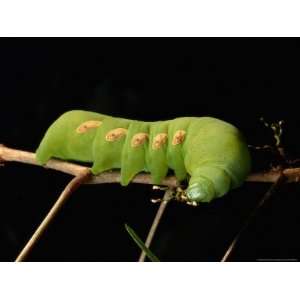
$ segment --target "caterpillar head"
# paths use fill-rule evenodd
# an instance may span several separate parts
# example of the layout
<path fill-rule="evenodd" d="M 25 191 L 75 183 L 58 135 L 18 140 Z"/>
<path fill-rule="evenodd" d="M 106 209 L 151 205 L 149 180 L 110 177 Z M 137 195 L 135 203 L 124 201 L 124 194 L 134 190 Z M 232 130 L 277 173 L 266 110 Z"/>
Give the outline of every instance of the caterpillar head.
<path fill-rule="evenodd" d="M 221 197 L 226 194 L 229 190 L 232 183 L 230 177 L 226 171 L 222 168 L 213 164 L 207 164 L 209 165 L 204 165 L 195 170 L 189 182 L 189 185 L 186 191 L 186 195 L 190 203 L 209 202 L 215 198 Z"/>
<path fill-rule="evenodd" d="M 188 199 L 188 202 L 193 203 L 206 202 L 210 202 L 214 197 L 215 199 L 215 193 L 213 185 L 209 181 L 204 178 L 203 179 L 203 180 L 195 182 L 189 185 L 186 191 L 186 195 Z"/>

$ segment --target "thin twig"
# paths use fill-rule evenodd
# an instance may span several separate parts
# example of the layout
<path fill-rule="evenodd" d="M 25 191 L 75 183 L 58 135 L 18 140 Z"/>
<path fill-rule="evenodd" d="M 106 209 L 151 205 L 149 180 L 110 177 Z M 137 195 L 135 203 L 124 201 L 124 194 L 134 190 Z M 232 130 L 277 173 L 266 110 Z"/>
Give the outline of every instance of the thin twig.
<path fill-rule="evenodd" d="M 91 176 L 90 170 L 86 170 L 78 175 L 70 181 L 63 191 L 60 195 L 58 199 L 53 206 L 39 226 L 29 240 L 16 259 L 16 262 L 20 262 L 25 260 L 31 252 L 34 246 L 48 227 L 55 217 L 63 205 L 66 201 L 77 188 L 86 180 Z"/>
<path fill-rule="evenodd" d="M 250 223 L 257 214 L 259 210 L 265 203 L 268 200 L 272 197 L 280 185 L 284 182 L 286 178 L 283 174 L 282 174 L 278 176 L 276 181 L 272 185 L 265 194 L 261 200 L 254 209 L 248 217 L 241 228 L 228 248 L 226 252 L 221 261 L 222 262 L 226 262 L 232 253 L 241 235 L 249 225 Z"/>
<path fill-rule="evenodd" d="M 0 144 L 0 166 L 6 162 L 12 161 L 40 166 L 37 162 L 34 153 L 13 149 Z M 62 172 L 75 176 L 90 168 L 84 166 L 55 159 L 50 159 L 44 167 L 49 169 L 53 169 Z M 85 184 L 93 184 L 116 183 L 120 182 L 120 172 L 114 171 L 109 172 L 104 172 L 96 176 L 91 176 L 90 179 L 85 182 Z M 276 181 L 281 171 L 277 170 L 269 170 L 269 171 L 250 174 L 246 180 L 249 182 L 267 182 L 271 183 Z M 286 178 L 286 182 L 300 182 L 300 168 L 287 168 L 282 171 Z M 135 176 L 132 181 L 133 183 L 148 184 L 152 184 L 151 176 L 148 174 L 142 173 Z M 170 187 L 171 188 L 178 187 L 179 184 L 175 176 L 168 176 L 162 181 L 161 185 Z"/>
<path fill-rule="evenodd" d="M 5 146 L 0 144 L 0 163 L 4 164 L 10 161 L 24 163 L 33 165 L 40 166 L 36 160 L 35 153 L 9 148 Z M 50 159 L 44 167 L 47 169 L 51 169 L 55 170 L 75 176 L 76 176 L 89 169 L 88 167 L 56 159 Z M 90 179 L 85 182 L 85 184 L 95 184 L 116 183 L 120 183 L 120 172 L 116 171 L 111 171 L 107 172 L 104 172 L 96 176 L 91 176 Z M 137 183 L 144 184 L 152 184 L 151 176 L 148 174 L 143 173 L 136 176 L 131 182 Z M 168 176 L 162 181 L 161 185 L 171 187 L 175 187 L 180 186 L 175 176 Z"/>
<path fill-rule="evenodd" d="M 90 174 L 90 170 L 88 167 L 55 159 L 50 159 L 44 167 L 49 169 L 53 169 L 59 171 L 75 176 L 85 173 L 89 173 L 90 175 L 83 181 L 80 183 L 87 184 L 93 184 L 116 183 L 120 182 L 120 172 L 115 171 L 105 172 L 95 176 Z M 254 173 L 250 174 L 246 180 L 249 182 L 257 182 L 276 183 L 271 187 L 270 191 L 278 185 L 278 180 L 282 177 L 284 177 L 286 183 L 295 182 L 300 182 L 300 168 L 287 168 L 283 170 L 276 170 L 272 169 L 264 172 Z M 1 144 L 0 145 L 0 166 L 3 166 L 7 162 L 11 161 L 35 165 L 40 166 L 36 160 L 35 154 L 30 152 L 9 148 Z M 172 189 L 178 187 L 179 184 L 175 176 L 168 176 L 162 181 L 161 185 Z M 151 175 L 143 173 L 137 175 L 132 181 L 133 183 L 152 184 Z M 239 232 L 237 236 L 230 246 L 222 260 L 223 261 L 227 260 L 228 257 L 232 251 L 240 234 Z M 270 196 L 268 191 L 261 203 L 265 202 Z M 75 177 L 70 183 L 77 181 Z M 248 223 L 244 226 L 246 227 Z"/>
<path fill-rule="evenodd" d="M 13 149 L 0 144 L 0 163 L 12 161 L 29 164 L 40 166 L 37 162 L 34 153 Z M 55 159 L 50 159 L 44 167 L 49 169 L 53 169 L 59 171 L 75 176 L 79 175 L 85 170 L 89 169 L 88 167 Z M 120 172 L 114 171 L 109 172 L 104 172 L 96 176 L 91 176 L 91 178 L 84 183 L 86 184 L 93 184 L 116 183 L 120 182 Z M 269 170 L 269 171 L 250 174 L 246 180 L 249 182 L 267 182 L 271 183 L 276 181 L 281 171 L 279 170 Z M 285 168 L 282 172 L 286 178 L 286 182 L 300 182 L 300 168 Z M 151 176 L 148 174 L 142 173 L 134 177 L 132 181 L 133 183 L 148 184 L 152 184 Z M 168 176 L 162 181 L 161 185 L 170 187 L 171 188 L 178 187 L 179 184 L 175 176 Z"/>
<path fill-rule="evenodd" d="M 171 189 L 167 189 L 164 195 L 162 202 L 161 202 L 159 207 L 152 224 L 145 243 L 145 245 L 148 249 L 150 246 L 158 226 L 167 206 L 169 202 L 173 197 L 173 192 Z M 143 250 L 140 256 L 139 261 L 140 262 L 144 262 L 146 255 L 146 254 Z"/>

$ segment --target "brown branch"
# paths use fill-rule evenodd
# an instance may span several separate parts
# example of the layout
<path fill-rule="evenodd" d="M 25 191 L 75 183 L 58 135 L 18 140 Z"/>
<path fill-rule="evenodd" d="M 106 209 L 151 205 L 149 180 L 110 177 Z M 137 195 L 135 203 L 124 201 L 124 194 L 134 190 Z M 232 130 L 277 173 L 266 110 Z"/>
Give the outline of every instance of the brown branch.
<path fill-rule="evenodd" d="M 79 174 L 70 181 L 60 195 L 58 199 L 53 206 L 39 226 L 31 237 L 16 259 L 16 262 L 20 262 L 25 260 L 31 252 L 34 246 L 48 227 L 55 217 L 65 202 L 80 185 L 92 175 L 88 169 Z"/>
<path fill-rule="evenodd" d="M 44 231 L 50 222 L 56 214 L 64 201 L 69 197 L 74 190 L 73 185 L 77 188 L 81 184 L 93 184 L 116 183 L 120 182 L 120 172 L 114 171 L 104 172 L 96 176 L 91 175 L 89 167 L 55 159 L 51 159 L 44 167 L 66 173 L 75 176 L 75 177 L 65 189 L 56 203 L 40 226 L 25 247 L 20 255 L 18 256 L 17 261 L 23 260 L 29 252 L 32 247 Z M 276 183 L 280 176 L 284 179 L 286 183 L 291 182 L 300 182 L 300 168 L 287 168 L 283 170 L 271 170 L 264 172 L 250 174 L 246 180 L 249 182 L 261 182 Z M 0 144 L 0 166 L 7 162 L 18 162 L 40 166 L 39 165 L 36 160 L 34 153 L 19 150 L 6 147 Z M 150 246 L 150 244 L 159 221 L 155 220 L 159 215 L 159 219 L 166 206 L 162 204 L 154 220 L 147 239 Z M 146 184 L 152 184 L 151 175 L 143 173 L 138 175 L 131 181 L 135 183 Z M 175 176 L 168 176 L 162 181 L 161 185 L 173 189 L 179 186 L 179 184 Z M 225 261 L 232 251 L 240 234 L 240 232 L 232 243 L 222 260 Z M 83 174 L 90 174 L 82 179 Z"/>
<path fill-rule="evenodd" d="M 40 166 L 36 161 L 35 154 L 30 152 L 13 149 L 6 147 L 0 144 L 0 161 L 2 164 L 6 162 L 17 162 L 35 165 Z M 72 163 L 55 159 L 50 159 L 44 167 L 50 169 L 56 170 L 65 173 L 75 176 L 81 174 L 86 170 L 90 169 L 87 167 Z M 116 183 L 120 183 L 120 172 L 114 171 L 110 171 L 108 172 L 104 172 L 96 176 L 91 176 L 90 179 L 85 182 L 85 184 L 93 184 Z M 147 174 L 142 173 L 137 176 L 131 181 L 135 183 L 146 184 L 152 184 L 151 177 Z M 177 180 L 174 176 L 168 176 L 162 181 L 161 185 L 171 187 L 177 187 L 179 184 Z"/>
<path fill-rule="evenodd" d="M 35 165 L 39 166 L 35 158 L 35 153 L 12 149 L 0 144 L 0 162 L 4 163 L 11 161 Z M 76 164 L 55 159 L 50 159 L 44 168 L 52 169 L 75 176 L 79 175 L 85 170 L 90 168 Z M 120 172 L 114 171 L 102 173 L 96 176 L 91 176 L 91 178 L 84 183 L 88 184 L 119 183 L 120 181 Z M 281 171 L 279 170 L 268 170 L 270 171 L 250 174 L 246 180 L 249 182 L 267 182 L 271 183 L 276 181 Z M 286 179 L 286 182 L 300 182 L 300 168 L 286 168 L 282 172 Z M 132 181 L 133 183 L 148 184 L 152 184 L 151 178 L 149 174 L 141 173 L 136 176 Z M 174 176 L 167 176 L 160 185 L 171 187 L 178 187 L 179 183 Z"/>
<path fill-rule="evenodd" d="M 154 219 L 151 227 L 146 240 L 145 245 L 148 249 L 149 248 L 153 239 L 158 226 L 161 219 L 169 202 L 173 197 L 173 190 L 171 189 L 167 189 L 161 202 L 157 212 Z M 139 261 L 140 262 L 144 262 L 146 255 L 146 254 L 143 250 L 140 256 Z"/>
<path fill-rule="evenodd" d="M 279 174 L 279 176 L 277 176 L 276 180 L 268 190 L 248 217 L 237 234 L 225 253 L 225 254 L 222 259 L 221 262 L 226 262 L 232 253 L 240 237 L 249 225 L 253 219 L 257 214 L 259 210 L 264 204 L 267 201 L 272 197 L 277 190 L 280 185 L 284 182 L 286 178 L 283 174 Z"/>

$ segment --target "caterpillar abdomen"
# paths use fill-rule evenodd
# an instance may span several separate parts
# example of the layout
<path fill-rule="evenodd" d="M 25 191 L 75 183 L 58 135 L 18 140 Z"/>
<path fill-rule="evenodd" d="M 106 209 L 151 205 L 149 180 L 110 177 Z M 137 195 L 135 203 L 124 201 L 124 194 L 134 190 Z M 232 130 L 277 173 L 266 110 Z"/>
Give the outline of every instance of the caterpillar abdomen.
<path fill-rule="evenodd" d="M 149 141 L 148 150 L 146 155 L 147 165 L 147 169 L 151 174 L 152 180 L 154 184 L 158 184 L 166 177 L 169 167 L 167 158 L 168 140 L 168 123 L 169 122 L 165 121 L 152 122 L 151 129 L 149 135 Z"/>
<path fill-rule="evenodd" d="M 250 170 L 250 158 L 247 146 L 240 132 L 232 125 L 217 119 L 207 117 L 197 118 L 191 117 L 179 118 L 169 121 L 145 122 L 112 117 L 91 112 L 81 111 L 71 111 L 64 114 L 53 123 L 46 133 L 37 151 L 37 159 L 40 164 L 44 164 L 52 157 L 93 163 L 91 170 L 94 175 L 115 168 L 121 169 L 121 184 L 126 185 L 132 180 L 134 176 L 142 171 L 150 172 L 153 183 L 158 185 L 166 175 L 169 169 L 173 170 L 179 181 L 183 180 L 190 176 L 189 185 L 186 192 L 189 200 L 198 202 L 202 201 L 207 202 L 214 198 L 223 196 L 232 188 L 238 187 L 245 179 Z"/>

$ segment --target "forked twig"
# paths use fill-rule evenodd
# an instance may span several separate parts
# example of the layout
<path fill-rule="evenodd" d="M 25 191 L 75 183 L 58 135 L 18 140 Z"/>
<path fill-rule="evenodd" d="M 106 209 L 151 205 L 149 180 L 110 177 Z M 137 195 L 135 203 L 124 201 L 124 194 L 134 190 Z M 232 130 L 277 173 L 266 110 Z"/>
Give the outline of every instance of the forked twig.
<path fill-rule="evenodd" d="M 245 230 L 248 226 L 252 220 L 257 214 L 258 210 L 264 205 L 264 203 L 272 197 L 278 188 L 285 180 L 285 177 L 282 172 L 278 177 L 277 179 L 267 191 L 261 200 L 254 209 L 248 217 L 241 228 L 228 248 L 226 252 L 221 261 L 222 262 L 226 262 L 232 253 L 241 235 Z"/>
<path fill-rule="evenodd" d="M 54 159 L 50 159 L 45 166 L 47 168 L 52 169 L 76 176 L 68 185 L 61 195 L 52 209 L 51 209 L 46 218 L 39 227 L 18 257 L 16 261 L 22 261 L 29 253 L 34 244 L 45 230 L 49 221 L 53 219 L 59 209 L 62 205 L 64 201 L 61 197 L 66 193 L 65 199 L 67 199 L 76 188 L 81 184 L 92 184 L 115 183 L 120 182 L 120 172 L 115 171 L 102 173 L 96 176 L 91 175 L 88 167 L 83 166 L 76 164 Z M 284 177 L 286 183 L 293 182 L 300 182 L 300 168 L 294 167 L 290 167 L 283 170 L 272 169 L 265 172 L 253 173 L 249 175 L 246 181 L 251 182 L 265 182 L 274 183 L 271 188 L 266 194 L 258 206 L 258 208 L 273 194 L 273 190 L 278 186 L 281 181 L 281 178 Z M 0 167 L 7 162 L 12 161 L 34 165 L 38 165 L 34 153 L 10 148 L 0 144 Z M 180 186 L 175 176 L 167 176 L 160 185 L 165 186 L 171 189 Z M 153 184 L 149 174 L 139 174 L 131 181 L 135 183 L 148 184 Z M 248 220 L 231 244 L 223 258 L 222 261 L 226 261 L 233 249 L 241 233 L 248 226 Z M 165 208 L 166 204 L 162 204 L 157 214 L 162 214 Z M 159 222 L 155 225 L 153 224 L 150 231 L 153 229 L 154 233 Z M 73 186 L 74 186 L 72 192 L 66 190 Z M 151 238 L 148 236 L 150 245 L 153 235 Z M 249 221 L 252 217 L 252 213 L 249 219 Z"/>
<path fill-rule="evenodd" d="M 87 169 L 78 175 L 69 182 L 59 197 L 44 219 L 24 247 L 18 256 L 15 261 L 20 262 L 25 260 L 31 252 L 34 246 L 48 227 L 55 217 L 63 205 L 75 190 L 79 188 L 79 186 L 91 176 L 91 172 Z"/>
<path fill-rule="evenodd" d="M 167 206 L 169 202 L 173 197 L 173 193 L 172 189 L 167 189 L 161 202 L 155 217 L 152 224 L 145 243 L 145 245 L 148 249 L 150 246 L 158 226 Z M 144 262 L 145 260 L 146 254 L 143 250 L 139 258 L 139 262 Z"/>

